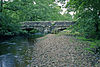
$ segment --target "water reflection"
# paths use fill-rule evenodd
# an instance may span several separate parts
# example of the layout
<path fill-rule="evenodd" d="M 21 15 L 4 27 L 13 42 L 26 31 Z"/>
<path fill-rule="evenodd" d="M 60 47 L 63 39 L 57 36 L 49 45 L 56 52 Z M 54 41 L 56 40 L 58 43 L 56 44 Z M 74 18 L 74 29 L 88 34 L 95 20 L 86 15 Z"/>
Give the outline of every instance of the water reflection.
<path fill-rule="evenodd" d="M 13 57 L 17 59 L 15 60 L 13 61 L 15 62 L 16 62 L 14 67 L 28 67 L 26 66 L 30 64 L 32 59 L 32 54 L 31 56 L 32 52 L 33 49 L 34 45 L 34 44 L 36 41 L 37 40 L 33 37 L 15 37 L 1 41 L 0 42 L 0 52 L 1 56 L 3 55 L 7 57 L 8 57 L 7 54 L 9 53 L 15 56 Z M 4 65 L 2 62 L 6 62 L 2 59 L 6 57 L 1 57 L 0 63 L 1 66 Z M 9 62 L 13 60 L 11 60 L 9 59 Z M 3 67 L 7 67 L 6 66 L 3 66 Z M 11 66 L 7 66 L 8 67 L 9 67 Z M 10 56 L 9 58 L 11 58 Z"/>

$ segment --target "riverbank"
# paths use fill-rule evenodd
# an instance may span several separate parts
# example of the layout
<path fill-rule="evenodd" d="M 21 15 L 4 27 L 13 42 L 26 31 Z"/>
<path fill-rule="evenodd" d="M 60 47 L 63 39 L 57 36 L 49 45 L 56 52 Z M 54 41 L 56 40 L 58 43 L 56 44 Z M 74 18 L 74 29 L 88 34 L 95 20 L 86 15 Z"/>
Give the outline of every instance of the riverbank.
<path fill-rule="evenodd" d="M 72 36 L 58 35 L 53 34 L 49 34 L 45 36 L 37 39 L 38 40 L 36 44 L 35 44 L 33 48 L 33 52 L 31 53 L 33 57 L 33 59 L 30 65 L 28 66 L 31 67 L 99 67 L 97 63 L 96 56 L 92 56 L 94 55 L 92 54 L 83 48 L 85 48 L 89 47 L 89 44 L 88 43 L 80 42 L 79 40 Z"/>

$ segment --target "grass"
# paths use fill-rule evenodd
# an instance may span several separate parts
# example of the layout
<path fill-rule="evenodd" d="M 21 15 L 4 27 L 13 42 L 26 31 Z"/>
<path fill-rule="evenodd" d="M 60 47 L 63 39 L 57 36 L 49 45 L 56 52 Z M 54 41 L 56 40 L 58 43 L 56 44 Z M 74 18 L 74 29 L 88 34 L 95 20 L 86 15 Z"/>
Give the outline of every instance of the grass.
<path fill-rule="evenodd" d="M 73 30 L 68 29 L 64 30 L 58 33 L 57 35 L 68 35 L 79 36 L 80 34 L 80 33 L 76 31 L 75 32 L 71 31 Z"/>

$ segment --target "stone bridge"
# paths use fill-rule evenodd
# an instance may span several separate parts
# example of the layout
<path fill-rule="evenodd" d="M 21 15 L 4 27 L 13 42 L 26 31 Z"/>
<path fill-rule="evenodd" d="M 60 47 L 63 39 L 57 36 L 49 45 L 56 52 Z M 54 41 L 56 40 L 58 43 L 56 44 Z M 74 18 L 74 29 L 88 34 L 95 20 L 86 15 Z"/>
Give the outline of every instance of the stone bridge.
<path fill-rule="evenodd" d="M 72 25 L 76 22 L 68 21 L 24 21 L 26 22 L 21 22 L 22 26 L 21 29 L 25 30 L 29 30 L 27 31 L 34 29 L 40 30 L 39 31 L 44 33 L 45 32 L 50 32 L 54 30 L 63 30 L 70 26 L 71 25 Z"/>

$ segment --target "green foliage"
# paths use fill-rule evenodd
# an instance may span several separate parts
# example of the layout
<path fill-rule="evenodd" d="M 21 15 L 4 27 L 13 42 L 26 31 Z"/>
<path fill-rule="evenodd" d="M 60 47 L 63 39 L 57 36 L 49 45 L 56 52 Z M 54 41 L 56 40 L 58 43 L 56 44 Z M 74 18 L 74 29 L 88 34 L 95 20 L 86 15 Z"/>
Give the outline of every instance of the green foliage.
<path fill-rule="evenodd" d="M 27 35 L 28 33 L 29 32 L 25 30 L 21 30 L 19 31 L 21 35 Z"/>
<path fill-rule="evenodd" d="M 11 2 L 9 1 L 4 1 L 3 4 L 0 0 L 0 5 L 2 4 L 2 6 L 0 6 L 0 31 L 0 35 L 16 35 L 20 33 L 20 32 L 23 33 L 20 31 L 20 27 L 19 22 L 28 21 L 57 21 L 61 20 L 59 21 L 68 20 L 72 20 L 71 15 L 67 14 L 63 15 L 60 14 L 60 9 L 61 11 L 60 7 L 59 7 L 53 3 L 55 1 L 53 0 L 15 0 Z M 2 10 L 1 12 L 1 8 L 3 8 Z"/>
<path fill-rule="evenodd" d="M 77 22 L 76 21 L 76 26 L 75 24 L 74 29 L 80 32 L 81 33 L 83 33 L 81 34 L 87 37 L 90 37 L 95 38 L 95 37 L 99 38 L 100 36 L 100 17 L 99 19 L 100 13 L 100 7 L 98 5 L 100 4 L 100 0 L 95 0 L 97 1 L 91 0 L 69 0 L 67 7 L 70 13 L 70 11 L 72 11 L 76 13 L 74 18 L 75 18 Z"/>
<path fill-rule="evenodd" d="M 100 40 L 96 40 L 91 38 L 88 39 L 84 37 L 78 37 L 76 38 L 86 42 L 87 41 L 88 42 L 90 46 L 88 48 L 84 48 L 87 50 L 92 53 L 96 53 L 100 54 Z"/>
<path fill-rule="evenodd" d="M 12 20 L 12 18 L 7 15 L 3 13 L 0 13 L 1 22 L 0 23 L 0 35 L 15 35 L 19 34 L 18 30 L 19 32 L 19 25 L 16 23 L 12 22 L 11 18 Z"/>
<path fill-rule="evenodd" d="M 29 32 L 33 34 L 34 33 L 38 33 L 39 31 L 35 29 L 34 29 Z"/>
<path fill-rule="evenodd" d="M 60 7 L 59 7 L 53 3 L 55 1 L 53 0 L 32 0 L 34 1 L 30 0 L 16 0 L 12 2 L 9 2 L 5 4 L 4 5 L 5 12 L 7 12 L 13 19 L 17 19 L 15 20 L 19 22 L 22 21 L 56 21 L 61 20 L 59 21 L 64 20 L 69 20 L 69 17 L 71 21 L 71 16 L 69 14 L 63 15 L 60 14 L 60 9 L 61 11 Z"/>
<path fill-rule="evenodd" d="M 58 35 L 67 35 L 76 36 L 80 36 L 80 33 L 74 30 L 74 32 L 72 28 L 74 26 L 70 26 L 70 27 L 60 32 Z"/>
<path fill-rule="evenodd" d="M 96 40 L 91 42 L 89 40 L 90 47 L 88 48 L 84 48 L 87 50 L 93 53 L 99 53 L 100 55 L 100 40 Z"/>
<path fill-rule="evenodd" d="M 52 34 L 56 34 L 60 32 L 60 30 L 56 29 L 55 29 L 51 31 Z"/>
<path fill-rule="evenodd" d="M 74 26 L 74 30 L 75 30 L 81 33 L 82 37 L 83 36 L 85 37 L 81 38 L 82 40 L 89 41 L 90 45 L 90 47 L 89 48 L 85 48 L 88 50 L 93 53 L 99 53 L 100 55 L 100 40 L 96 40 L 99 39 L 100 39 L 100 10 L 99 3 L 100 5 L 100 0 L 95 0 L 97 1 L 91 0 L 69 0 L 68 4 L 67 5 L 68 10 L 69 12 L 72 11 L 76 13 L 74 16 L 74 18 L 76 21 L 76 25 Z M 88 39 L 91 38 L 93 39 Z"/>

